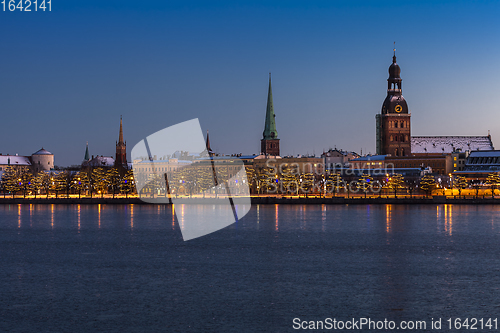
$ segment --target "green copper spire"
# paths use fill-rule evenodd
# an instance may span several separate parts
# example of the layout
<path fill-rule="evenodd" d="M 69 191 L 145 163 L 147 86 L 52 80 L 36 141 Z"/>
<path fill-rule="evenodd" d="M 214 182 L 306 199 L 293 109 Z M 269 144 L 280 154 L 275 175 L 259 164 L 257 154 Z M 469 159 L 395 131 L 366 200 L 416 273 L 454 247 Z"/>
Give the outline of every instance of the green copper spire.
<path fill-rule="evenodd" d="M 88 148 L 88 142 L 87 142 L 85 154 L 84 161 L 88 161 L 90 160 Z"/>
<path fill-rule="evenodd" d="M 263 134 L 263 139 L 266 140 L 272 139 L 276 139 L 278 138 L 278 134 L 276 129 L 274 109 L 273 106 L 273 102 L 271 82 L 271 73 L 269 73 L 269 86 L 267 104 L 265 124 L 265 128 Z"/>

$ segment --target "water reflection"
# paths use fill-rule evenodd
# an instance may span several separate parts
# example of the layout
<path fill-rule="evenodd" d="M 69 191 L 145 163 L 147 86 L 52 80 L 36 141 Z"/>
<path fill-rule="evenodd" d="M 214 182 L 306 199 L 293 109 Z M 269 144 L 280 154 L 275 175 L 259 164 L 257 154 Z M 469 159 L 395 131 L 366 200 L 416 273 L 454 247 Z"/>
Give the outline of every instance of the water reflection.
<path fill-rule="evenodd" d="M 50 205 L 51 215 L 51 226 L 53 230 L 54 227 L 54 204 L 52 204 Z"/>
<path fill-rule="evenodd" d="M 78 232 L 80 232 L 81 226 L 81 206 L 79 203 L 77 206 L 77 220 Z"/>
<path fill-rule="evenodd" d="M 373 233 L 382 232 L 390 239 L 393 234 L 417 231 L 427 227 L 429 221 L 434 233 L 452 236 L 463 230 L 477 227 L 476 220 L 487 221 L 488 232 L 500 230 L 500 208 L 493 205 L 474 206 L 470 205 L 417 205 L 413 206 L 395 205 L 323 205 L 254 205 L 248 214 L 238 222 L 238 228 L 278 232 L 296 229 L 328 233 L 341 231 L 347 226 L 361 228 L 364 232 Z M 89 228 L 104 229 L 114 228 L 121 226 L 131 230 L 148 227 L 152 225 L 156 228 L 161 223 L 169 229 L 178 232 L 176 224 L 183 228 L 188 215 L 196 214 L 203 216 L 210 213 L 213 207 L 205 205 L 195 206 L 179 205 L 175 206 L 139 205 L 56 205 L 21 204 L 23 205 L 0 205 L 0 224 L 10 223 L 18 229 L 35 228 L 68 228 L 70 222 L 78 232 Z M 236 230 L 236 225 L 232 225 L 228 228 Z M 178 214 L 176 223 L 176 209 Z"/>
<path fill-rule="evenodd" d="M 279 229 L 279 209 L 277 203 L 275 206 L 275 231 L 278 231 Z"/>
<path fill-rule="evenodd" d="M 175 205 L 172 204 L 171 208 L 172 224 L 172 230 L 176 229 L 175 228 Z"/>
<path fill-rule="evenodd" d="M 132 231 L 134 227 L 134 206 L 132 203 L 130 206 L 130 227 Z"/>
<path fill-rule="evenodd" d="M 21 206 L 23 206 L 19 204 L 18 207 L 18 228 L 21 228 Z"/>
<path fill-rule="evenodd" d="M 100 230 L 101 226 L 101 204 L 98 204 L 98 227 Z"/>
<path fill-rule="evenodd" d="M 180 207 L 181 213 L 180 215 L 179 226 L 182 230 L 184 228 L 185 214 L 185 205 L 181 204 Z"/>
<path fill-rule="evenodd" d="M 445 228 L 445 232 L 447 232 L 450 236 L 452 235 L 453 219 L 453 207 L 454 206 L 445 204 L 444 207 Z"/>
<path fill-rule="evenodd" d="M 33 215 L 34 205 L 32 204 L 29 205 L 30 219 L 30 227 L 32 227 L 33 219 Z"/>
<path fill-rule="evenodd" d="M 260 227 L 260 205 L 257 205 L 256 208 L 256 227 L 258 231 Z"/>
<path fill-rule="evenodd" d="M 453 231 L 453 209 L 454 205 L 445 204 L 441 206 L 436 206 L 436 212 L 437 228 L 440 233 L 444 230 L 444 233 L 450 236 L 452 235 Z"/>
<path fill-rule="evenodd" d="M 321 218 L 322 216 L 321 221 L 322 231 L 325 232 L 326 228 L 326 205 L 322 204 L 321 207 L 321 214 L 322 212 Z"/>
<path fill-rule="evenodd" d="M 182 331 L 187 322 L 210 322 L 211 327 L 200 326 L 199 331 L 235 326 L 234 331 L 287 331 L 293 312 L 311 313 L 319 319 L 334 314 L 344 320 L 353 315 L 370 316 L 374 319 L 429 319 L 430 315 L 450 317 L 465 314 L 493 313 L 500 300 L 497 292 L 499 266 L 497 261 L 500 238 L 498 230 L 500 210 L 495 206 L 422 205 L 418 206 L 386 205 L 257 205 L 239 222 L 238 229 L 234 226 L 183 244 L 179 229 L 174 227 L 174 207 L 147 205 L 0 205 L 0 221 L 3 271 L 2 298 L 4 305 L 11 304 L 7 318 L 11 327 L 20 324 L 34 332 L 42 317 L 44 323 L 57 323 L 60 327 L 49 327 L 46 331 L 60 331 L 67 327 L 77 327 L 77 331 L 90 331 L 96 324 L 87 318 L 101 318 L 120 329 L 158 331 L 168 326 L 171 331 Z M 190 214 L 191 207 L 177 206 L 179 222 Z M 258 302 L 259 306 L 246 311 L 250 302 Z M 129 321 L 124 312 L 138 314 Z M 256 327 L 261 321 L 273 327 Z M 199 212 L 213 208 L 205 204 Z M 159 327 L 150 327 L 151 322 L 157 322 Z M 219 315 L 223 320 L 214 322 Z M 240 327 L 239 320 L 246 320 Z"/>
<path fill-rule="evenodd" d="M 393 205 L 389 204 L 387 205 L 386 206 L 386 231 L 387 233 L 391 232 L 392 222 L 392 213 Z"/>

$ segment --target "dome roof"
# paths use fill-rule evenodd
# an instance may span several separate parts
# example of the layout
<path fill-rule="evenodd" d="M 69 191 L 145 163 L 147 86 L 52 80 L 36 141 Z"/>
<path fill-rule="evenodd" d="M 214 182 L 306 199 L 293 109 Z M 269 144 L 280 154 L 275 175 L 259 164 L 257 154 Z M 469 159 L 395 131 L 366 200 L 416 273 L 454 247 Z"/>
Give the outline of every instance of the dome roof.
<path fill-rule="evenodd" d="M 406 100 L 405 99 L 402 95 L 388 95 L 384 101 L 382 108 L 382 114 L 386 114 L 390 113 L 397 114 L 408 114 L 409 112 Z"/>
<path fill-rule="evenodd" d="M 401 71 L 399 66 L 396 62 L 396 56 L 393 56 L 393 63 L 390 65 L 389 70 L 389 77 L 392 78 L 400 78 L 400 73 Z"/>
<path fill-rule="evenodd" d="M 34 155 L 53 155 L 52 153 L 48 151 L 43 148 L 33 154 Z"/>

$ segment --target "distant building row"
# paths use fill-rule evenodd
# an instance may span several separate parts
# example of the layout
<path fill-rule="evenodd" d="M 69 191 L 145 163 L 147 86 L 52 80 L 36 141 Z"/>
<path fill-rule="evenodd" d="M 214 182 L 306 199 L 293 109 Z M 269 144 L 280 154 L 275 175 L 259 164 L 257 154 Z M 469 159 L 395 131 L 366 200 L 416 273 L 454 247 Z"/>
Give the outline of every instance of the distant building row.
<path fill-rule="evenodd" d="M 41 171 L 48 171 L 54 169 L 54 155 L 50 152 L 43 148 L 29 156 L 9 155 L 4 155 L 0 154 L 0 178 L 6 168 L 11 167 L 17 168 L 22 167 L 26 167 L 30 169 L 33 173 L 37 173 Z"/>

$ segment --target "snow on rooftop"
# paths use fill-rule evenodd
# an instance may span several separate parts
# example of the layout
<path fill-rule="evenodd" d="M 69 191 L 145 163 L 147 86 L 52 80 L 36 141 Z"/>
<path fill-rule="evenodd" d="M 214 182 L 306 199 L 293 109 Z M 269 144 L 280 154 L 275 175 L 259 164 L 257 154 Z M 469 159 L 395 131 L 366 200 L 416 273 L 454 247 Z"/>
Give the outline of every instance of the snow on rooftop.
<path fill-rule="evenodd" d="M 386 155 L 367 155 L 369 156 L 358 157 L 360 158 L 355 158 L 350 160 L 351 162 L 366 161 L 382 161 L 386 159 Z"/>
<path fill-rule="evenodd" d="M 464 152 L 466 151 L 489 150 L 493 150 L 494 148 L 490 136 L 413 136 L 411 139 L 411 153 L 452 153 L 454 150 L 459 149 Z"/>
<path fill-rule="evenodd" d="M 1 155 L 0 155 L 0 165 L 20 165 L 29 166 L 32 164 L 31 163 L 28 157 L 24 156 Z"/>
<path fill-rule="evenodd" d="M 491 151 L 473 151 L 469 156 L 469 158 L 478 157 L 500 157 L 500 151 L 498 150 L 495 150 Z"/>
<path fill-rule="evenodd" d="M 84 162 L 84 165 L 87 165 L 97 167 L 101 166 L 102 167 L 110 167 L 114 166 L 114 159 L 113 157 L 101 156 L 97 156 L 87 162 Z"/>
<path fill-rule="evenodd" d="M 53 155 L 52 153 L 43 148 L 39 150 L 32 155 Z"/>

